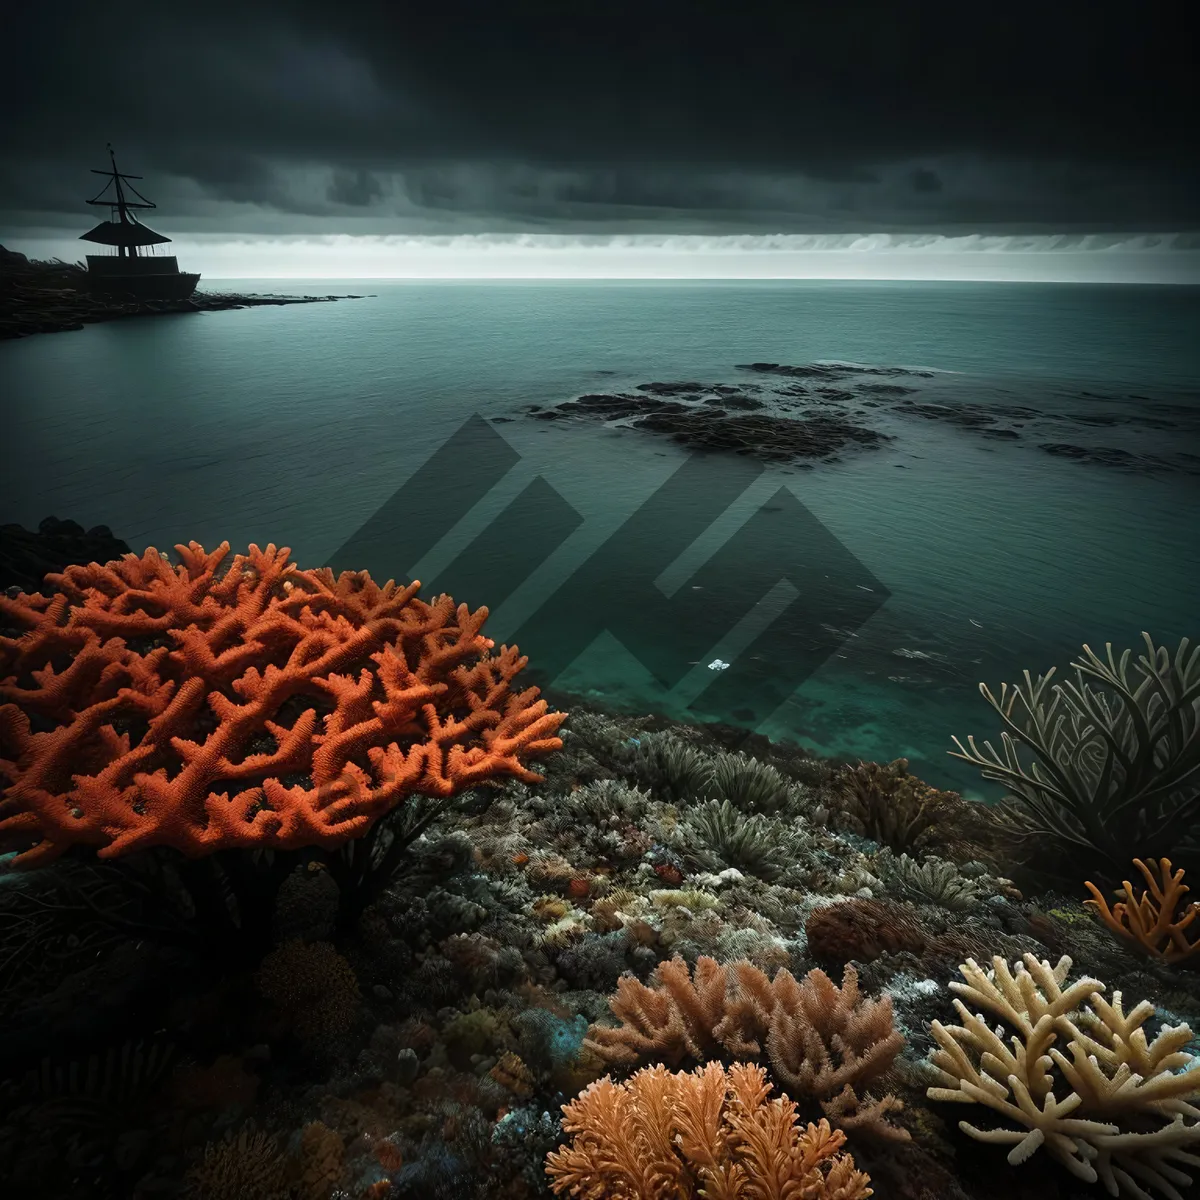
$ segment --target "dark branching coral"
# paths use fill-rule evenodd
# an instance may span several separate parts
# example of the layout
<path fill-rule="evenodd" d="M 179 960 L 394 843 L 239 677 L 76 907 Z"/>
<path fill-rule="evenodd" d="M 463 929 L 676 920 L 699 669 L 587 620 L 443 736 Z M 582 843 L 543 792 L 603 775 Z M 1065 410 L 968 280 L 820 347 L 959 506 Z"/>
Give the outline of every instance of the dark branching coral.
<path fill-rule="evenodd" d="M 687 833 L 685 854 L 707 870 L 719 870 L 731 865 L 767 881 L 779 878 L 787 864 L 788 848 L 785 834 L 777 822 L 760 814 L 748 815 L 725 799 L 708 801 L 689 808 L 683 826 Z"/>
<path fill-rule="evenodd" d="M 986 820 L 974 810 L 982 807 L 963 800 L 957 793 L 940 791 L 909 773 L 907 758 L 884 764 L 862 762 L 842 769 L 826 790 L 827 802 L 837 826 L 866 837 L 898 853 L 957 851 L 956 856 L 973 857 Z"/>
<path fill-rule="evenodd" d="M 861 761 L 854 766 L 845 768 L 830 790 L 832 806 L 843 826 L 899 852 L 917 848 L 935 822 L 934 803 L 936 792 L 908 774 L 908 760 L 898 759 L 886 765 Z"/>
<path fill-rule="evenodd" d="M 688 1060 L 700 1061 L 728 1054 L 737 1058 L 766 1058 L 774 1075 L 796 1096 L 815 1103 L 838 1125 L 897 1140 L 906 1140 L 909 1135 L 886 1120 L 887 1112 L 902 1106 L 892 1094 L 878 1100 L 856 1093 L 879 1081 L 903 1047 L 904 1038 L 894 1027 L 890 997 L 872 1000 L 860 995 L 855 968 L 846 966 L 840 989 L 820 970 L 811 971 L 801 982 L 782 969 L 772 979 L 745 960 L 723 965 L 703 956 L 698 959 L 693 977 L 682 957 L 659 964 L 656 987 L 643 984 L 630 975 L 622 978 L 609 1006 L 621 1023 L 617 1028 L 593 1025 L 584 1044 L 609 1063 L 629 1065 L 652 1058 L 675 1067 Z"/>
<path fill-rule="evenodd" d="M 908 952 L 921 954 L 930 940 L 913 909 L 885 901 L 854 898 L 814 909 L 805 926 L 809 952 L 816 961 L 841 967 L 851 961 L 870 962 L 884 954 Z"/>
<path fill-rule="evenodd" d="M 1073 856 L 1073 872 L 1096 868 L 1118 879 L 1133 850 L 1145 858 L 1168 857 L 1194 864 L 1200 855 L 1200 659 L 1200 647 L 1183 638 L 1174 656 L 1143 633 L 1146 649 L 1131 666 L 1132 651 L 1126 649 L 1117 659 L 1109 642 L 1103 660 L 1085 644 L 1082 656 L 1074 661 L 1075 679 L 1053 684 L 1054 668 L 1035 680 L 1024 671 L 1024 685 L 1002 684 L 998 698 L 982 683 L 979 689 L 1004 722 L 999 751 L 986 740 L 981 751 L 972 737 L 949 753 L 981 768 L 984 777 L 1005 783 L 1016 803 L 1012 811 L 1031 838 L 1052 840 L 1064 856 Z M 1021 751 L 1033 754 L 1028 766 Z"/>
<path fill-rule="evenodd" d="M 774 766 L 741 753 L 725 753 L 716 758 L 712 772 L 712 789 L 714 795 L 727 801 L 737 808 L 747 812 L 774 813 L 786 808 L 789 797 L 789 782 Z"/>

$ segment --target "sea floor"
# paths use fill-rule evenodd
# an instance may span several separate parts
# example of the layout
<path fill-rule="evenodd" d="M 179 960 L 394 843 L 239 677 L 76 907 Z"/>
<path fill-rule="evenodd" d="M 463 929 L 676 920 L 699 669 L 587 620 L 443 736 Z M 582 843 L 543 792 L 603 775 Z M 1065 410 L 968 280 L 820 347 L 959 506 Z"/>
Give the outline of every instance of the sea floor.
<path fill-rule="evenodd" d="M 572 700 L 560 750 L 541 761 L 542 783 L 497 782 L 460 795 L 412 845 L 392 881 L 356 921 L 338 926 L 337 887 L 317 864 L 299 865 L 280 891 L 266 945 L 242 962 L 234 936 L 216 957 L 112 926 L 118 875 L 73 861 L 35 872 L 0 872 L 0 1164 L 5 1197 L 195 1197 L 248 1200 L 549 1195 L 545 1156 L 563 1143 L 560 1107 L 602 1074 L 624 1079 L 640 1062 L 612 1062 L 597 1048 L 596 1027 L 617 1025 L 608 1002 L 624 976 L 651 983 L 661 962 L 744 961 L 769 976 L 825 971 L 834 985 L 857 986 L 876 1012 L 874 1031 L 901 1035 L 881 1069 L 859 1071 L 859 1113 L 887 1095 L 886 1122 L 856 1121 L 831 1099 L 828 1079 L 794 1095 L 803 1122 L 841 1111 L 845 1145 L 879 1197 L 1063 1200 L 1103 1194 L 1072 1176 L 1043 1146 L 1014 1167 L 1004 1146 L 978 1142 L 957 1129 L 958 1120 L 1012 1127 L 980 1107 L 930 1101 L 932 1021 L 957 1022 L 950 985 L 965 960 L 1071 959 L 1070 979 L 1093 976 L 1133 1005 L 1150 1001 L 1149 1033 L 1185 1021 L 1200 1030 L 1200 975 L 1133 955 L 1084 906 L 1085 888 L 1039 884 L 1005 854 L 983 807 L 942 794 L 939 823 L 888 848 L 864 835 L 899 789 L 921 786 L 896 768 L 846 772 L 798 747 L 736 729 L 609 713 Z M 710 1058 L 761 1058 L 777 1091 L 784 1090 L 772 1056 L 710 1050 Z M 668 1066 L 689 1069 L 698 1061 L 677 1039 Z M 831 1067 L 844 1069 L 851 1056 L 828 1046 Z"/>

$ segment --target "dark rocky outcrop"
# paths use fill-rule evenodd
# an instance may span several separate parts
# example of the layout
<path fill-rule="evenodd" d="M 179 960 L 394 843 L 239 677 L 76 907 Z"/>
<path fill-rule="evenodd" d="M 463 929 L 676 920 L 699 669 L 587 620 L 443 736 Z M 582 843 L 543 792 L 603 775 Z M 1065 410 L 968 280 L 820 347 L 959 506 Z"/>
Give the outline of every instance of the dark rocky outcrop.
<path fill-rule="evenodd" d="M 36 532 L 28 531 L 18 524 L 0 525 L 0 589 L 14 588 L 29 593 L 39 591 L 46 574 L 61 571 L 67 566 L 111 561 L 131 552 L 129 545 L 115 536 L 107 526 L 100 525 L 86 531 L 77 522 L 49 516 L 41 522 Z"/>
<path fill-rule="evenodd" d="M 670 436 L 675 441 L 692 449 L 733 452 L 772 462 L 796 462 L 829 458 L 843 450 L 874 447 L 890 440 L 886 435 L 839 416 L 809 411 L 798 418 L 757 412 L 731 411 L 762 408 L 762 402 L 734 388 L 685 383 L 640 384 L 638 391 L 651 394 L 589 394 L 547 409 L 535 406 L 527 410 L 535 419 L 554 421 L 575 417 L 609 422 L 627 419 L 631 427 Z M 684 396 L 692 403 L 658 396 Z"/>
<path fill-rule="evenodd" d="M 1020 446 L 1093 467 L 1147 474 L 1170 473 L 1200 474 L 1200 456 L 1180 447 L 1200 433 L 1200 409 L 1135 395 L 1064 393 L 1071 403 L 1040 408 L 1025 403 L 966 400 L 955 386 L 916 384 L 944 373 L 923 368 L 823 362 L 792 365 L 758 362 L 735 367 L 761 379 L 743 384 L 684 381 L 646 382 L 620 393 L 583 395 L 550 407 L 528 406 L 522 412 L 539 421 L 587 420 L 663 434 L 692 449 L 743 454 L 802 467 L 836 461 L 840 451 L 902 443 L 905 434 L 893 423 L 878 429 L 876 418 L 938 423 L 977 437 L 997 449 L 1001 443 Z M 1097 445 L 1087 441 L 1089 430 L 1128 430 L 1129 448 Z M 1142 430 L 1175 432 L 1174 445 L 1160 439 L 1157 446 L 1137 437 Z M 1086 407 L 1103 402 L 1105 409 Z"/>

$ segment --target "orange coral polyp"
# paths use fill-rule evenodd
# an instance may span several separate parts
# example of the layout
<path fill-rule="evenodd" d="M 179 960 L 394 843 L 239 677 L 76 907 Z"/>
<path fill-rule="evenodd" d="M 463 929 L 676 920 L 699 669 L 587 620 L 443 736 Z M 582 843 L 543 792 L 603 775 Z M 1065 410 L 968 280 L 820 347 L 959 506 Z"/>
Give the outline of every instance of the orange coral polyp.
<path fill-rule="evenodd" d="M 1194 901 L 1184 906 L 1183 899 L 1191 889 L 1183 883 L 1184 869 L 1173 870 L 1171 861 L 1165 857 L 1152 864 L 1158 869 L 1159 879 L 1155 879 L 1150 864 L 1140 858 L 1132 860 L 1147 882 L 1148 889 L 1136 898 L 1131 881 L 1125 880 L 1119 893 L 1125 900 L 1113 904 L 1111 909 L 1097 886 L 1089 881 L 1084 884 L 1093 897 L 1082 903 L 1098 912 L 1102 921 L 1121 939 L 1136 950 L 1170 964 L 1182 962 L 1200 953 L 1200 935 L 1190 941 L 1186 932 L 1200 914 L 1200 904 Z"/>
<path fill-rule="evenodd" d="M 561 747 L 556 731 L 566 715 L 550 711 L 535 687 L 515 694 L 510 686 L 528 659 L 482 635 L 487 608 L 472 611 L 443 594 L 427 604 L 416 596 L 420 585 L 377 584 L 366 573 L 297 569 L 285 548 L 252 546 L 220 574 L 229 544 L 208 553 L 195 542 L 178 548 L 179 567 L 152 549 L 111 563 L 69 568 L 45 580 L 52 593 L 0 598 L 0 818 L 0 846 L 22 850 L 15 862 L 30 867 L 55 859 L 73 845 L 91 845 L 105 859 L 162 844 L 195 856 L 234 847 L 334 846 L 359 835 L 412 792 L 444 797 L 498 775 L 540 781 L 523 760 Z"/>

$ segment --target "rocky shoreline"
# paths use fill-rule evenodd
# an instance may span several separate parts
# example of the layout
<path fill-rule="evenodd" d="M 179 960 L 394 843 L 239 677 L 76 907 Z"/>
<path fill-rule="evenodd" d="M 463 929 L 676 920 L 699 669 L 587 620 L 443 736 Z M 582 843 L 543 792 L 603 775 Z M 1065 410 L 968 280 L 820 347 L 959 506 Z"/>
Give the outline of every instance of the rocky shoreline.
<path fill-rule="evenodd" d="M 0 340 L 14 339 L 38 333 L 49 333 L 83 329 L 85 325 L 103 321 L 160 314 L 217 311 L 269 305 L 301 304 L 363 298 L 357 295 L 294 296 L 199 292 L 183 300 L 153 301 L 90 294 L 82 288 L 85 271 L 77 266 L 60 262 L 40 262 L 0 247 Z"/>

